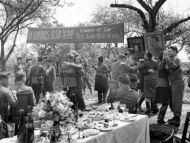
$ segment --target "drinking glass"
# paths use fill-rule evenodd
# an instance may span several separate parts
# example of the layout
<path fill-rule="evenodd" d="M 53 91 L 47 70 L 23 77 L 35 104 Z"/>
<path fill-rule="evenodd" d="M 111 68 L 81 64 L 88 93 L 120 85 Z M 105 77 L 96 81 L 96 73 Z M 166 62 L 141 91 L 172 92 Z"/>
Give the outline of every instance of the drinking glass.
<path fill-rule="evenodd" d="M 122 110 L 124 112 L 126 108 L 126 104 L 120 104 L 119 106 Z"/>
<path fill-rule="evenodd" d="M 120 101 L 116 101 L 112 103 L 114 107 L 113 120 L 113 124 L 114 126 L 117 125 L 116 120 L 116 116 L 118 109 L 119 104 L 120 106 Z"/>
<path fill-rule="evenodd" d="M 120 105 L 120 101 L 116 101 L 112 103 L 114 107 L 114 108 L 116 112 L 119 105 Z"/>
<path fill-rule="evenodd" d="M 8 133 L 9 137 L 13 137 L 15 134 L 15 123 L 8 123 L 7 126 L 8 129 Z"/>

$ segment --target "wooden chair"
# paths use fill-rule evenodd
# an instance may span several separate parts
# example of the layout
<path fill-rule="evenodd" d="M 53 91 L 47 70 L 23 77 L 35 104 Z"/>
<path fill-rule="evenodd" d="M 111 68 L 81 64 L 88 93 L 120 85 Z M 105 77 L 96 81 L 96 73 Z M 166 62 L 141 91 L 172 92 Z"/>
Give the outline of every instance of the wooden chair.
<path fill-rule="evenodd" d="M 174 129 L 169 126 L 166 124 L 151 124 L 150 127 L 150 142 L 153 143 L 173 143 Z"/>
<path fill-rule="evenodd" d="M 131 113 L 135 114 L 137 111 L 137 102 L 131 101 L 130 100 L 126 102 L 125 101 L 126 107 L 127 108 L 129 113 Z"/>
<path fill-rule="evenodd" d="M 10 109 L 10 112 L 11 120 L 15 121 L 13 122 L 18 122 L 20 114 L 20 109 L 24 109 L 24 113 L 26 117 L 28 105 L 29 106 L 33 107 L 34 106 L 32 102 L 32 93 L 30 92 L 22 91 L 24 92 L 20 91 L 22 92 L 17 92 L 17 98 L 18 102 L 16 106 L 16 107 Z"/>
<path fill-rule="evenodd" d="M 190 134 L 188 133 L 188 129 L 190 118 L 190 112 L 187 112 L 184 126 L 183 133 L 181 134 L 176 134 L 174 137 L 174 143 L 190 143 Z"/>

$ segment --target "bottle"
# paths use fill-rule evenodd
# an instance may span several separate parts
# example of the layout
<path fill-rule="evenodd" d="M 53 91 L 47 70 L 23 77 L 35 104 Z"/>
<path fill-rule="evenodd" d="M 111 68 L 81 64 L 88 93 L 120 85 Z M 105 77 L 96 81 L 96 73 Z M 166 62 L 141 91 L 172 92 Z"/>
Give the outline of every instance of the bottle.
<path fill-rule="evenodd" d="M 20 118 L 18 128 L 18 133 L 17 137 L 18 139 L 18 143 L 26 143 L 26 139 L 25 124 L 24 109 L 20 109 Z"/>
<path fill-rule="evenodd" d="M 28 111 L 26 119 L 26 127 L 25 125 L 26 129 L 26 143 L 33 143 L 34 139 L 34 119 L 33 121 L 31 106 L 28 106 Z"/>

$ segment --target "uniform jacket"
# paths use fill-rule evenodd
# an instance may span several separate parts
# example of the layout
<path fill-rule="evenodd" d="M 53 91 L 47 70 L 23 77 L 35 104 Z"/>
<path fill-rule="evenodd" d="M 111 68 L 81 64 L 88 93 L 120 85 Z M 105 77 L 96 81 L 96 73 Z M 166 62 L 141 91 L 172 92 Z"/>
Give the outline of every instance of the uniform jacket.
<path fill-rule="evenodd" d="M 8 104 L 11 106 L 16 106 L 17 102 L 17 98 L 16 97 L 9 89 L 4 87 L 0 87 L 0 115 L 1 115 L 3 120 L 6 121 L 7 121 L 8 113 Z"/>
<path fill-rule="evenodd" d="M 31 69 L 30 69 L 28 77 L 29 85 L 36 84 L 41 84 L 45 85 L 47 81 L 47 76 L 45 68 L 40 64 L 38 64 L 31 66 Z"/>
<path fill-rule="evenodd" d="M 152 72 L 154 73 L 147 71 L 151 69 L 152 69 L 156 71 L 157 69 L 157 62 L 156 62 L 152 60 L 145 60 L 144 62 L 139 65 L 139 70 L 142 75 L 143 73 L 144 79 L 144 80 L 148 80 L 157 79 L 157 75 L 156 72 Z"/>

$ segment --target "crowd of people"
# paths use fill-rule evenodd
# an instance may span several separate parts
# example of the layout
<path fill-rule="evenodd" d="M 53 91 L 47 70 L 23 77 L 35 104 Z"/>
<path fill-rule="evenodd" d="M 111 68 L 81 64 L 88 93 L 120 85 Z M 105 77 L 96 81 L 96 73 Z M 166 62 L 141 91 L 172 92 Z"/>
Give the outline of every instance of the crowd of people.
<path fill-rule="evenodd" d="M 154 114 L 158 114 L 158 123 L 165 123 L 164 119 L 168 105 L 175 116 L 167 122 L 170 124 L 179 126 L 182 108 L 182 101 L 184 88 L 184 84 L 180 61 L 177 57 L 177 47 L 170 47 L 160 54 L 159 59 L 155 59 L 150 52 L 145 52 L 144 59 L 137 59 L 134 49 L 130 48 L 127 53 L 118 55 L 116 59 L 110 61 L 104 55 L 98 57 L 98 61 L 96 65 L 91 65 L 87 59 L 83 60 L 81 54 L 71 53 L 67 54 L 66 61 L 63 61 L 60 71 L 60 76 L 62 83 L 62 88 L 68 97 L 74 104 L 72 108 L 84 111 L 86 108 L 85 102 L 83 96 L 85 93 L 86 86 L 88 87 L 91 94 L 92 94 L 92 86 L 90 73 L 93 69 L 96 73 L 94 79 L 94 90 L 97 91 L 98 103 L 102 104 L 107 102 L 111 103 L 110 109 L 113 109 L 112 103 L 119 100 L 122 103 L 124 103 L 131 113 L 139 112 L 143 112 L 148 115 Z M 39 103 L 41 97 L 45 96 L 46 92 L 52 92 L 55 90 L 56 76 L 56 70 L 50 58 L 46 57 L 39 57 L 36 63 L 32 65 L 32 59 L 27 59 L 24 65 L 22 57 L 17 57 L 17 63 L 14 67 L 15 82 L 15 86 L 10 89 L 8 87 L 8 80 L 9 74 L 4 72 L 0 73 L 0 115 L 5 122 L 11 121 L 16 122 L 18 121 L 19 113 L 18 109 L 22 107 L 33 106 Z M 146 104 L 145 112 L 142 110 L 141 105 L 144 100 Z M 160 109 L 158 109 L 157 103 L 161 103 L 162 105 Z"/>
<path fill-rule="evenodd" d="M 117 58 L 110 62 L 104 55 L 98 57 L 98 63 L 95 65 L 89 65 L 89 70 L 93 68 L 96 72 L 94 79 L 95 83 L 94 86 L 94 90 L 97 91 L 98 103 L 101 104 L 106 102 L 110 102 L 111 104 L 115 101 L 119 100 L 121 103 L 125 103 L 129 109 L 129 113 L 130 112 L 136 113 L 138 109 L 140 112 L 144 112 L 149 115 L 158 113 L 158 123 L 165 123 L 164 119 L 168 105 L 175 116 L 172 119 L 168 120 L 168 123 L 178 126 L 180 125 L 180 119 L 181 115 L 184 86 L 183 76 L 180 64 L 180 60 L 176 57 L 178 52 L 177 47 L 172 46 L 160 53 L 159 58 L 156 59 L 150 52 L 145 52 L 144 59 L 137 59 L 134 49 L 130 48 L 127 53 L 118 55 Z M 68 96 L 81 110 L 85 110 L 85 103 L 83 97 L 82 87 L 84 82 L 84 77 L 86 77 L 84 67 L 81 61 L 81 56 L 77 55 L 67 54 L 67 62 L 64 62 L 62 69 L 62 76 L 64 88 Z M 141 105 L 144 100 L 146 104 L 146 110 L 144 111 L 142 110 Z M 159 110 L 157 105 L 159 103 L 163 104 Z M 91 86 L 89 86 L 90 92 L 92 92 Z M 85 64 L 89 63 L 87 60 Z M 109 108 L 112 109 L 113 105 Z"/>

